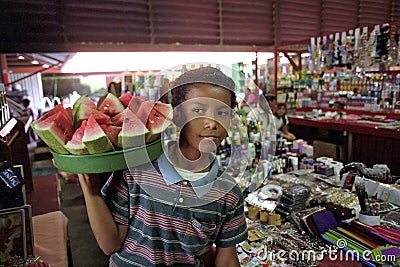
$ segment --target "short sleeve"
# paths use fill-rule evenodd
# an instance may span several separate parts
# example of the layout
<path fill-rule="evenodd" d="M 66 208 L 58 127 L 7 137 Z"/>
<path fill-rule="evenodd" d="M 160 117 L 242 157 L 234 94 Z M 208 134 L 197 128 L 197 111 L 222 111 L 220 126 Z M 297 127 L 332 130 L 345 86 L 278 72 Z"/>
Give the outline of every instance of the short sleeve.
<path fill-rule="evenodd" d="M 284 125 L 289 125 L 289 120 L 287 116 L 285 114 L 284 117 L 285 115 Z"/>
<path fill-rule="evenodd" d="M 226 215 L 226 217 L 221 227 L 220 232 L 215 243 L 217 247 L 231 247 L 247 239 L 247 227 L 244 210 L 244 206 L 243 197 L 240 193 L 237 204 L 234 208 L 229 209 Z"/>
<path fill-rule="evenodd" d="M 113 217 L 116 222 L 124 225 L 128 225 L 129 219 L 129 190 L 127 182 L 125 180 L 122 172 L 114 172 L 107 181 L 103 187 L 101 191 L 104 199 Z"/>

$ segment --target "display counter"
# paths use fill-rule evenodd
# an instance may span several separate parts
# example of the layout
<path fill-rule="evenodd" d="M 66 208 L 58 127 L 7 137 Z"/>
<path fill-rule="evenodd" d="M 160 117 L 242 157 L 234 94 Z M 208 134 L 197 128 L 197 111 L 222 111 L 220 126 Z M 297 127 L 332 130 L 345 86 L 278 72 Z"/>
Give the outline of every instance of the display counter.
<path fill-rule="evenodd" d="M 332 118 L 322 117 L 309 117 L 303 112 L 290 115 L 289 116 L 291 130 L 297 137 L 306 140 L 310 144 L 317 140 L 332 142 L 343 146 L 345 153 L 344 162 L 362 162 L 368 165 L 381 164 L 387 164 L 392 171 L 393 174 L 400 175 L 400 166 L 398 163 L 400 160 L 400 125 L 398 121 L 388 122 L 383 122 L 368 120 L 361 117 L 336 117 Z"/>
<path fill-rule="evenodd" d="M 327 183 L 328 177 L 323 178 L 311 169 L 302 169 L 288 173 L 274 174 L 256 190 L 244 196 L 247 213 L 248 239 L 242 243 L 238 245 L 238 254 L 241 265 L 246 267 L 265 266 L 365 266 L 375 267 L 390 263 L 397 267 L 400 262 L 400 234 L 398 197 L 386 198 L 389 194 L 385 189 L 390 189 L 397 195 L 400 191 L 398 186 L 381 183 L 359 176 L 353 181 L 355 190 L 343 187 L 346 183 L 334 185 Z"/>

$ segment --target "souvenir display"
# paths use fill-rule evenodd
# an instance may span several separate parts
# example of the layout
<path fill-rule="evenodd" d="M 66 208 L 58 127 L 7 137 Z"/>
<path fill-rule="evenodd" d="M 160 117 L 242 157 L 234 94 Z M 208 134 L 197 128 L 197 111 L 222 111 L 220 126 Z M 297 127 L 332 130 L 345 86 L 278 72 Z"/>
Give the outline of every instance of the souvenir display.
<path fill-rule="evenodd" d="M 323 174 L 317 173 L 320 166 L 328 166 L 332 159 L 326 158 L 318 158 L 313 169 L 305 169 L 303 164 L 299 170 L 281 173 L 275 172 L 265 180 L 263 185 L 259 186 L 257 190 L 249 192 L 245 200 L 247 204 L 249 222 L 249 236 L 247 241 L 239 245 L 237 249 L 242 266 L 318 266 L 326 258 L 336 258 L 341 256 L 345 253 L 366 266 L 377 266 L 377 264 L 396 264 L 400 255 L 400 218 L 400 208 L 396 203 L 395 197 L 390 198 L 386 195 L 395 195 L 398 190 L 396 186 L 389 186 L 383 183 L 393 181 L 390 171 L 386 165 L 374 165 L 372 169 L 359 162 L 355 162 L 345 165 L 338 163 L 333 163 L 332 172 Z M 338 176 L 334 184 L 332 179 L 322 179 L 320 175 Z M 383 198 L 392 200 L 387 202 Z"/>

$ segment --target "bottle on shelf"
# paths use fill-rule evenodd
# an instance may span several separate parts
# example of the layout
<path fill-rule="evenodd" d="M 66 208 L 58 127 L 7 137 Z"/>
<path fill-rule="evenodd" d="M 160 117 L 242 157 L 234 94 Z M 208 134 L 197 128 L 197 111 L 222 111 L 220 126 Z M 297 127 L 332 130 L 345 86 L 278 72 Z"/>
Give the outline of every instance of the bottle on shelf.
<path fill-rule="evenodd" d="M 133 93 L 134 91 L 134 74 L 131 72 L 127 70 L 126 71 L 122 73 L 121 85 L 122 93 L 126 93 L 128 92 Z"/>

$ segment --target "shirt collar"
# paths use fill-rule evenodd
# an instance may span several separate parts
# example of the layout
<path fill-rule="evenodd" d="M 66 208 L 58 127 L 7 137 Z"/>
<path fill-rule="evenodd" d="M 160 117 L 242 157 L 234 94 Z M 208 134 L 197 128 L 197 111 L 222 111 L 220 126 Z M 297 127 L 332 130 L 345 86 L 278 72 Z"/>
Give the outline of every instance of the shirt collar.
<path fill-rule="evenodd" d="M 211 188 L 217 176 L 219 166 L 218 161 L 214 154 L 209 155 L 213 158 L 209 173 L 205 173 L 204 177 L 198 180 L 190 182 L 195 193 L 200 198 L 206 194 Z M 168 159 L 164 152 L 158 159 L 158 165 L 161 173 L 167 185 L 176 184 L 174 183 L 182 182 L 183 180 L 174 167 Z"/>

